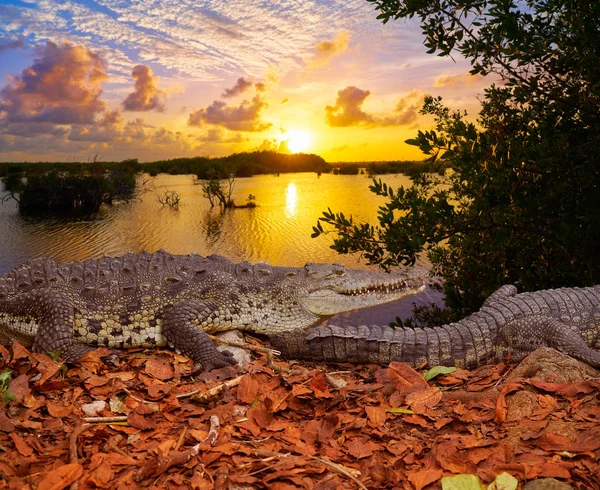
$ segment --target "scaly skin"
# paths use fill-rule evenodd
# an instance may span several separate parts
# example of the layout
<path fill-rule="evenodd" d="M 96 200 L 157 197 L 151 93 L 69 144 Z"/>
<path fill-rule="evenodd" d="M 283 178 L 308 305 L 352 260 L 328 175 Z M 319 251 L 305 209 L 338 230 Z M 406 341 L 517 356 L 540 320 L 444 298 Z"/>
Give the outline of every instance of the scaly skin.
<path fill-rule="evenodd" d="M 600 366 L 600 286 L 584 288 L 566 288 L 517 294 L 515 286 L 505 285 L 490 296 L 479 311 L 458 322 L 434 328 L 392 328 L 388 326 L 353 326 L 349 327 L 327 326 L 315 327 L 307 332 L 291 332 L 271 338 L 271 342 L 285 357 L 340 362 L 367 362 L 385 364 L 395 360 L 417 365 L 423 364 L 465 367 L 469 369 L 488 363 L 496 362 L 508 354 L 515 362 L 539 347 L 551 347 L 596 367 Z"/>
<path fill-rule="evenodd" d="M 342 265 L 308 264 L 301 268 L 272 267 L 263 263 L 252 265 L 245 263 L 235 264 L 220 256 L 202 257 L 194 254 L 178 256 L 159 251 L 153 254 L 143 253 L 60 264 L 50 259 L 33 260 L 19 267 L 0 279 L 0 343 L 5 344 L 18 340 L 39 352 L 60 351 L 66 361 L 76 360 L 92 347 L 101 346 L 112 348 L 146 347 L 170 345 L 191 358 L 206 370 L 233 364 L 230 353 L 218 351 L 206 333 L 234 329 L 273 334 L 308 328 L 328 315 L 388 302 L 423 290 L 426 271 L 415 268 L 393 273 L 346 270 Z"/>

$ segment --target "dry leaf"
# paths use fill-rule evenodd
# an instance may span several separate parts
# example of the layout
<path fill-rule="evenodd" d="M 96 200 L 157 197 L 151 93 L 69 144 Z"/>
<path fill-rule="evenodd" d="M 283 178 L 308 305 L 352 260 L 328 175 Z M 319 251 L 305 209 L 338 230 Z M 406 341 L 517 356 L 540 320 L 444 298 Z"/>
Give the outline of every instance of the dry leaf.
<path fill-rule="evenodd" d="M 45 474 L 38 486 L 36 490 L 61 490 L 67 487 L 80 478 L 83 473 L 83 467 L 79 464 L 67 464 Z"/>

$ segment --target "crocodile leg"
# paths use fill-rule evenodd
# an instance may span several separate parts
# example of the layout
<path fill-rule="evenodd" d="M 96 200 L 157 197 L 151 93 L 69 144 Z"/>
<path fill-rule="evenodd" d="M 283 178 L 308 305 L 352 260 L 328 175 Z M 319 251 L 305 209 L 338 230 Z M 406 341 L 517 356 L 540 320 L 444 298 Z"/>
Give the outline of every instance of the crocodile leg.
<path fill-rule="evenodd" d="M 74 340 L 73 335 L 74 314 L 72 305 L 66 295 L 60 292 L 51 290 L 39 290 L 29 293 L 26 301 L 21 301 L 20 305 L 16 305 L 15 309 L 25 315 L 29 315 L 37 319 L 39 327 L 34 339 L 32 349 L 36 352 L 61 352 L 61 356 L 65 361 L 70 362 L 80 359 L 84 353 L 93 348 Z"/>
<path fill-rule="evenodd" d="M 194 372 L 201 368 L 206 371 L 235 364 L 236 362 L 229 351 L 219 351 L 203 329 L 194 323 L 202 324 L 204 320 L 209 318 L 214 308 L 202 301 L 187 301 L 175 305 L 166 312 L 163 321 L 163 334 L 168 343 L 195 362 Z"/>
<path fill-rule="evenodd" d="M 600 352 L 590 348 L 578 332 L 570 328 L 563 323 L 551 317 L 540 315 L 534 315 L 509 322 L 499 333 L 499 345 L 508 346 L 507 351 L 512 354 L 518 360 L 528 353 L 541 346 L 552 347 L 564 353 L 596 367 L 600 367 Z"/>

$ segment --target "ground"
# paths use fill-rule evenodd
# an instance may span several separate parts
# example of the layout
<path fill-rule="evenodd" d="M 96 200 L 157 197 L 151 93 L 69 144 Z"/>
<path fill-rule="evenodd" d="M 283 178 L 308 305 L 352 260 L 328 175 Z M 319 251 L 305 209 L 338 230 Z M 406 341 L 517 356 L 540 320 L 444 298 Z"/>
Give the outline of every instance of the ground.
<path fill-rule="evenodd" d="M 192 361 L 169 350 L 126 350 L 115 363 L 103 359 L 108 350 L 91 351 L 76 365 L 65 366 L 42 354 L 32 353 L 17 343 L 10 348 L 0 347 L 0 387 L 7 401 L 0 405 L 0 489 L 129 488 L 206 489 L 216 488 L 323 489 L 441 489 L 443 478 L 461 474 L 477 475 L 486 485 L 505 472 L 517 478 L 520 487 L 532 480 L 550 476 L 579 489 L 600 489 L 600 380 L 591 368 L 547 353 L 516 368 L 507 362 L 471 371 L 459 370 L 424 381 L 425 369 L 414 370 L 405 364 L 378 365 L 331 365 L 277 361 L 270 367 L 266 354 L 258 354 L 244 374 L 236 366 L 191 377 Z"/>

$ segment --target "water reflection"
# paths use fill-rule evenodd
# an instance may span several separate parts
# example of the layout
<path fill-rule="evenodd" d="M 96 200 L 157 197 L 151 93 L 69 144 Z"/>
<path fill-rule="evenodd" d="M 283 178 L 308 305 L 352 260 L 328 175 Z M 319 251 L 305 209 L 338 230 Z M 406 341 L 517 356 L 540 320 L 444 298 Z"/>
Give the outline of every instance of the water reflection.
<path fill-rule="evenodd" d="M 286 189 L 286 213 L 292 217 L 295 215 L 296 207 L 298 198 L 297 195 L 297 190 L 295 182 L 290 182 Z"/>
<path fill-rule="evenodd" d="M 48 256 L 63 261 L 146 250 L 152 252 L 162 248 L 174 254 L 197 253 L 203 255 L 218 253 L 234 261 L 266 262 L 283 266 L 300 266 L 308 262 L 340 262 L 352 268 L 366 268 L 352 255 L 339 256 L 330 248 L 331 240 L 327 238 L 311 239 L 312 227 L 327 207 L 353 216 L 356 221 L 376 222 L 378 208 L 385 200 L 368 191 L 370 180 L 361 176 L 339 176 L 323 174 L 320 178 L 312 172 L 277 176 L 267 175 L 236 179 L 233 200 L 243 203 L 249 194 L 256 196 L 257 207 L 253 209 L 212 210 L 199 185 L 194 185 L 187 176 L 159 175 L 153 182 L 155 188 L 176 190 L 182 199 L 177 213 L 160 206 L 153 191 L 143 194 L 140 199 L 127 204 L 102 207 L 95 219 L 86 221 L 24 219 L 19 216 L 16 205 L 9 203 L 0 206 L 0 274 L 31 258 Z M 388 185 L 395 187 L 411 183 L 407 177 L 400 175 L 383 176 Z"/>

